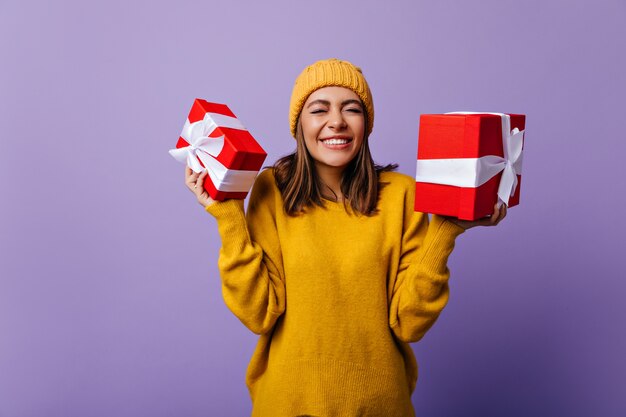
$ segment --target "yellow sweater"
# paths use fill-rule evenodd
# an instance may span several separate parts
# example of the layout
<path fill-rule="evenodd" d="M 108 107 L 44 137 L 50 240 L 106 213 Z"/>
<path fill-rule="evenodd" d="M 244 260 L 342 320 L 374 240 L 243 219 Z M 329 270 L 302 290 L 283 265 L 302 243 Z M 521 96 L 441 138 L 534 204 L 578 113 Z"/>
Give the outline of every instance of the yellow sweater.
<path fill-rule="evenodd" d="M 253 402 L 252 417 L 293 417 L 303 415 L 326 417 L 413 417 L 414 413 L 410 398 L 417 380 L 417 364 L 409 342 L 418 341 L 433 324 L 448 301 L 448 274 L 447 259 L 462 228 L 436 215 L 429 224 L 427 215 L 414 212 L 414 179 L 401 173 L 381 173 L 381 181 L 389 184 L 381 190 L 378 215 L 371 217 L 350 214 L 341 203 L 325 201 L 326 208 L 316 207 L 297 217 L 286 216 L 282 208 L 282 200 L 270 168 L 259 175 L 252 190 L 246 217 L 242 200 L 228 200 L 211 204 L 205 209 L 216 218 L 222 242 L 218 264 L 222 280 L 223 297 L 227 306 L 248 328 L 261 336 L 247 370 L 246 382 Z"/>

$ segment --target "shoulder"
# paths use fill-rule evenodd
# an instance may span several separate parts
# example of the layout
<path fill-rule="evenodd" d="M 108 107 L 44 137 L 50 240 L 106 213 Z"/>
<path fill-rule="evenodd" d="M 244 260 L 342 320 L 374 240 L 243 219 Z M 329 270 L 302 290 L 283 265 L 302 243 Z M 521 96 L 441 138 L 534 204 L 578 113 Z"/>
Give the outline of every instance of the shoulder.
<path fill-rule="evenodd" d="M 278 191 L 276 185 L 273 167 L 269 167 L 262 170 L 256 178 L 253 186 L 253 190 L 256 189 L 265 193 Z"/>
<path fill-rule="evenodd" d="M 415 187 L 415 179 L 410 176 L 396 172 L 382 172 L 379 177 L 380 185 L 379 207 L 382 212 L 391 213 L 404 213 L 404 215 L 412 215 L 414 211 Z"/>
<path fill-rule="evenodd" d="M 415 188 L 415 179 L 405 174 L 397 172 L 388 171 L 386 172 L 381 172 L 379 179 L 385 189 L 386 187 L 389 191 L 393 190 L 395 193 L 399 193 L 414 192 Z"/>
<path fill-rule="evenodd" d="M 280 192 L 276 185 L 273 168 L 271 167 L 262 170 L 256 178 L 250 194 L 250 198 L 248 208 L 254 210 L 261 205 L 273 207 L 280 204 Z"/>

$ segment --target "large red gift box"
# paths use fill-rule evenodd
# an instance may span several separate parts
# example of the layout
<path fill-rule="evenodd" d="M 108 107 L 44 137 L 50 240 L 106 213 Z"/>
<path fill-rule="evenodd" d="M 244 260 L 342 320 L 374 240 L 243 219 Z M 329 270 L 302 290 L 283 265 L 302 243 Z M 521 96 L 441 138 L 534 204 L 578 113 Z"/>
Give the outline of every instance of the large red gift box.
<path fill-rule="evenodd" d="M 525 115 L 492 113 L 451 113 L 420 115 L 420 122 L 417 159 L 415 205 L 415 211 L 451 216 L 466 220 L 475 220 L 492 214 L 499 197 L 510 207 L 519 204 L 523 139 L 525 124 Z M 502 175 L 506 176 L 501 186 Z"/>
<path fill-rule="evenodd" d="M 224 104 L 211 103 L 201 99 L 196 99 L 176 145 L 176 149 L 169 152 L 178 160 L 187 163 L 196 173 L 205 169 L 209 171 L 203 185 L 211 197 L 216 200 L 235 199 L 244 199 L 251 186 L 267 155 L 253 137 L 239 121 L 231 110 Z"/>

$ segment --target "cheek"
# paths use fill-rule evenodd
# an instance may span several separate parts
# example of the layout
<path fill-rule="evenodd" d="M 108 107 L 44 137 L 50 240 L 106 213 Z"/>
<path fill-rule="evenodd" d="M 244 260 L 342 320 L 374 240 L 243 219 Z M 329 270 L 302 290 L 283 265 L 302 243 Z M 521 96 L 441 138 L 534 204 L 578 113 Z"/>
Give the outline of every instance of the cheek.
<path fill-rule="evenodd" d="M 355 145 L 354 150 L 357 154 L 364 144 L 364 131 L 360 131 L 357 136 L 359 139 L 355 141 Z"/>
<path fill-rule="evenodd" d="M 302 123 L 302 130 L 305 138 L 305 142 L 315 143 L 317 138 L 319 135 L 321 130 L 320 123 L 316 123 L 314 120 L 310 120 Z"/>
<path fill-rule="evenodd" d="M 302 123 L 302 125 L 303 131 L 308 132 L 314 132 L 318 130 L 321 123 L 317 118 L 307 117 L 309 118 L 303 118 Z"/>
<path fill-rule="evenodd" d="M 315 142 L 307 138 L 306 134 L 305 137 L 304 142 L 305 146 L 309 152 L 310 153 L 314 153 L 315 151 Z"/>
<path fill-rule="evenodd" d="M 355 128 L 359 133 L 361 137 L 362 137 L 365 131 L 365 122 L 364 118 L 361 118 L 358 123 L 357 122 Z"/>
<path fill-rule="evenodd" d="M 303 126 L 302 127 L 302 131 L 304 138 L 304 144 L 306 148 L 307 148 L 309 152 L 315 151 L 316 146 L 317 144 L 316 133 L 310 129 L 310 125 L 308 129 Z"/>

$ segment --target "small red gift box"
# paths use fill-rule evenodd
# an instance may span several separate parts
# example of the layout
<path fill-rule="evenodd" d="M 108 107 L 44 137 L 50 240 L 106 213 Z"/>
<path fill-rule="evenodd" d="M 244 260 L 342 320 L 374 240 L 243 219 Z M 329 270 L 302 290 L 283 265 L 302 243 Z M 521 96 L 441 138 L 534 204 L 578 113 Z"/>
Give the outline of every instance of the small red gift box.
<path fill-rule="evenodd" d="M 421 115 L 419 133 L 416 178 L 415 211 L 451 216 L 466 220 L 475 220 L 492 214 L 494 206 L 499 198 L 510 207 L 519 204 L 522 153 L 525 122 L 525 115 L 493 113 L 450 113 Z"/>
<path fill-rule="evenodd" d="M 211 197 L 216 200 L 223 200 L 231 198 L 240 199 L 245 198 L 267 155 L 266 153 L 226 105 L 209 102 L 196 98 L 175 148 L 169 153 L 178 160 L 185 163 L 196 172 L 201 172 L 205 169 L 209 172 L 203 185 Z"/>

